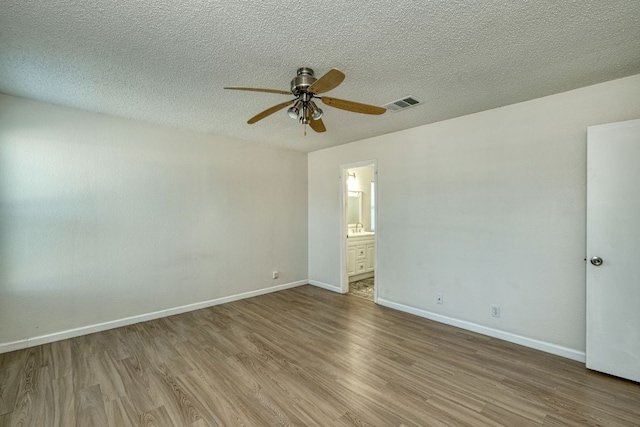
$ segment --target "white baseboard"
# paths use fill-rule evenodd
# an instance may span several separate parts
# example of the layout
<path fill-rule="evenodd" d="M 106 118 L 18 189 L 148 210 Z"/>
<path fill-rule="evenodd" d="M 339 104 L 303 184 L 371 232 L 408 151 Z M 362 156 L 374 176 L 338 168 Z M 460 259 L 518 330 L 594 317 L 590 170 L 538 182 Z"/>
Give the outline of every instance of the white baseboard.
<path fill-rule="evenodd" d="M 0 343 L 0 353 L 3 353 L 76 337 L 142 322 L 183 313 L 209 307 L 287 289 L 308 284 L 308 280 L 297 281 L 220 298 L 153 312 L 87 326 L 72 329 L 12 342 L 4 343 Z"/>
<path fill-rule="evenodd" d="M 585 352 L 534 339 L 469 322 L 430 312 L 390 301 L 378 297 L 377 303 L 384 306 L 449 325 L 499 339 L 528 347 L 584 363 L 586 360 Z"/>
<path fill-rule="evenodd" d="M 351 276 L 348 277 L 348 279 L 349 283 L 374 277 L 374 272 L 366 272 L 368 273 L 363 273 Z"/>
<path fill-rule="evenodd" d="M 29 340 L 26 339 L 22 340 L 4 343 L 0 343 L 0 354 L 9 352 L 26 348 L 28 347 L 28 341 Z"/>
<path fill-rule="evenodd" d="M 313 280 L 309 280 L 308 283 L 314 286 L 315 286 L 328 290 L 339 293 L 342 293 L 341 287 L 339 286 L 332 285 L 317 281 Z"/>

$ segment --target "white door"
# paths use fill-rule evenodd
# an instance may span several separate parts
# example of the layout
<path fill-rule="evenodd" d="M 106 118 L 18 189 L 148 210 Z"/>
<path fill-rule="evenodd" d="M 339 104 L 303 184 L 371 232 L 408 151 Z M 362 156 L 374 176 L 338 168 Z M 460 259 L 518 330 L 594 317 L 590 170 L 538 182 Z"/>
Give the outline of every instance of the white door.
<path fill-rule="evenodd" d="M 588 127 L 587 174 L 587 313 L 586 360 L 588 368 L 640 382 L 640 119 L 624 122 Z"/>

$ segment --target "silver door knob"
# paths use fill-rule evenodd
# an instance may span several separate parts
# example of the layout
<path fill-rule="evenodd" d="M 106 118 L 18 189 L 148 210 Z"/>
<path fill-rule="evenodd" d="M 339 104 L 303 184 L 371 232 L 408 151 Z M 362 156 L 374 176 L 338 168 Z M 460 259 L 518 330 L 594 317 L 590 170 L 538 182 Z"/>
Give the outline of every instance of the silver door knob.
<path fill-rule="evenodd" d="M 603 264 L 603 260 L 599 257 L 595 256 L 590 259 L 591 264 L 595 266 L 599 266 Z"/>

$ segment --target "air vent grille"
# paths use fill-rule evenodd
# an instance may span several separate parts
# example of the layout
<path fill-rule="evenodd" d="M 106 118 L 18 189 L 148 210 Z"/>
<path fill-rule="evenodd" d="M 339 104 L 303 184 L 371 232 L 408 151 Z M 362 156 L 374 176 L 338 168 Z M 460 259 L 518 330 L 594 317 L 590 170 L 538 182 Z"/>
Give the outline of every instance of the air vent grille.
<path fill-rule="evenodd" d="M 417 105 L 422 104 L 422 102 L 411 96 L 409 96 L 387 104 L 382 106 L 391 112 L 398 112 Z"/>

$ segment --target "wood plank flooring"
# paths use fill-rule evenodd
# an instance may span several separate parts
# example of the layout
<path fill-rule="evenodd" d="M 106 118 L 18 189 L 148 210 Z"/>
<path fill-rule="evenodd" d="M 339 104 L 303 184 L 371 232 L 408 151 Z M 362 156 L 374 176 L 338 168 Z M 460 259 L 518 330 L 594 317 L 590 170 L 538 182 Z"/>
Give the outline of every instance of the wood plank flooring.
<path fill-rule="evenodd" d="M 309 285 L 228 304 L 0 355 L 0 426 L 277 426 L 416 426 L 586 426 L 640 426 L 640 384 L 585 370 L 583 364 L 388 309 L 354 296 L 335 294 Z"/>

